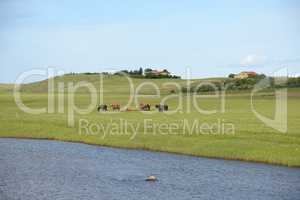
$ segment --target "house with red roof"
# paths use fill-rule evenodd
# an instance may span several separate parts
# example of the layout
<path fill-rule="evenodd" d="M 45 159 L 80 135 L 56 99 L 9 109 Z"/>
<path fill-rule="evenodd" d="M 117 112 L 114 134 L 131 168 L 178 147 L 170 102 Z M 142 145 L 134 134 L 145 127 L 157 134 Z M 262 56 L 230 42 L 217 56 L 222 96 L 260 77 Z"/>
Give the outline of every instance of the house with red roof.
<path fill-rule="evenodd" d="M 257 73 L 253 71 L 245 71 L 241 72 L 238 74 L 234 76 L 234 78 L 239 79 L 243 79 L 247 78 L 256 77 L 257 75 Z"/>

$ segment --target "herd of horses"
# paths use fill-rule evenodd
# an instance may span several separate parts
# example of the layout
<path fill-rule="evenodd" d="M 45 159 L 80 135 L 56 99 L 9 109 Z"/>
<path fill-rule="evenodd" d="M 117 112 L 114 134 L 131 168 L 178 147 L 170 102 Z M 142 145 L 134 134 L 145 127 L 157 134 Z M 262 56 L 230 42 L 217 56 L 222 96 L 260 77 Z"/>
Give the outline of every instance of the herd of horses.
<path fill-rule="evenodd" d="M 169 110 L 169 106 L 164 104 L 156 104 L 155 107 L 159 112 L 167 111 Z M 141 103 L 139 106 L 140 111 L 150 111 L 151 109 L 151 105 L 149 104 L 145 104 Z M 109 106 L 106 104 L 101 104 L 100 106 L 99 104 L 97 108 L 98 112 L 103 112 L 108 111 Z M 111 104 L 110 107 L 113 111 L 120 111 L 121 106 L 118 104 Z M 125 110 L 130 111 L 132 111 L 133 110 L 127 109 Z"/>

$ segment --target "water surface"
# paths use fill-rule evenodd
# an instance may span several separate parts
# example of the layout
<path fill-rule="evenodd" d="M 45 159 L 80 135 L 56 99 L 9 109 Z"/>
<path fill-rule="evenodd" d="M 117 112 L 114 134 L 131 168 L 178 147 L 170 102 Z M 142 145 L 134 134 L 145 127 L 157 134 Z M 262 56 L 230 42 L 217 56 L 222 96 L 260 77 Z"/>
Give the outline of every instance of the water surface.
<path fill-rule="evenodd" d="M 243 200 L 247 199 L 266 200 L 288 199 L 293 200 L 300 200 L 300 169 L 252 163 L 211 159 L 162 153 L 133 150 L 128 150 L 52 141 L 10 139 L 0 139 L 0 200 L 65 200 L 69 199 L 76 200 L 122 199 L 127 200 L 160 199 L 164 200 L 169 199 L 173 200 L 192 199 L 228 199 Z M 149 175 L 155 175 L 160 179 L 156 182 L 147 182 L 143 180 Z"/>

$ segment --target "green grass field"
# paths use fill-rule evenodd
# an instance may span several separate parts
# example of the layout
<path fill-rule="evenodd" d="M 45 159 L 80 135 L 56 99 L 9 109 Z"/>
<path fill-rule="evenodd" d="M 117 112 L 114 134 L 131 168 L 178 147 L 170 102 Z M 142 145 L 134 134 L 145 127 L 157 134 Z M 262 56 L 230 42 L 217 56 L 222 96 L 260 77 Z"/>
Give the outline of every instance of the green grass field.
<path fill-rule="evenodd" d="M 174 114 L 169 113 L 178 105 L 178 101 L 175 97 L 167 101 L 170 108 L 170 112 L 149 114 L 135 111 L 108 113 L 98 113 L 95 108 L 90 114 L 75 114 L 75 127 L 68 126 L 68 93 L 66 83 L 70 81 L 76 82 L 81 81 L 91 82 L 99 90 L 99 77 L 95 75 L 79 75 L 77 76 L 65 76 L 54 79 L 65 83 L 64 100 L 64 113 L 59 113 L 57 107 L 54 113 L 47 113 L 36 115 L 25 113 L 18 108 L 13 98 L 11 85 L 1 85 L 0 90 L 0 137 L 34 138 L 62 140 L 117 147 L 143 149 L 157 151 L 162 151 L 200 156 L 261 162 L 291 166 L 300 167 L 300 90 L 297 88 L 288 90 L 288 133 L 282 133 L 267 126 L 255 117 L 251 109 L 249 92 L 231 93 L 226 96 L 225 103 L 225 113 L 219 112 L 212 114 L 200 114 L 192 105 L 190 112 L 187 112 L 187 103 L 192 102 L 183 95 L 182 108 Z M 230 123 L 234 125 L 235 134 L 210 134 L 208 130 L 200 134 L 194 131 L 186 133 L 181 126 L 170 131 L 159 131 L 155 128 L 146 127 L 149 131 L 145 133 L 145 120 L 152 120 L 151 124 L 180 124 L 184 120 L 191 124 L 194 120 L 198 120 L 201 124 L 217 125 L 220 121 L 225 124 Z M 129 87 L 126 79 L 114 76 L 104 78 L 104 102 L 108 104 L 115 103 L 126 104 L 129 98 Z M 39 108 L 47 106 L 47 80 L 22 86 L 22 99 L 25 105 L 32 108 Z M 80 119 L 88 120 L 90 124 L 108 125 L 112 122 L 119 123 L 121 118 L 131 124 L 138 126 L 137 135 L 130 128 L 125 135 L 124 130 L 116 129 L 103 136 L 104 132 L 100 130 L 96 135 L 87 134 L 82 130 L 80 135 L 79 123 Z M 178 92 L 177 87 L 163 84 L 172 80 L 181 85 L 187 83 L 183 80 L 160 79 L 156 80 L 134 79 L 135 88 L 146 81 L 153 82 L 161 89 L 161 98 L 143 96 L 138 99 L 142 102 L 156 104 L 163 98 L 170 94 L 171 89 Z M 273 117 L 275 104 L 273 90 L 256 95 L 254 103 L 256 110 L 268 117 Z M 196 100 L 203 110 L 215 109 L 219 111 L 221 106 L 220 99 L 206 97 Z M 90 101 L 90 95 L 83 89 L 79 89 L 75 96 L 75 104 L 81 108 L 86 107 Z M 145 95 L 154 94 L 153 88 L 149 85 L 142 88 L 140 93 Z M 58 92 L 56 91 L 55 100 L 57 105 Z M 91 130 L 96 131 L 96 127 L 91 127 Z M 130 108 L 134 109 L 133 103 Z M 196 82 L 200 80 L 192 80 Z"/>

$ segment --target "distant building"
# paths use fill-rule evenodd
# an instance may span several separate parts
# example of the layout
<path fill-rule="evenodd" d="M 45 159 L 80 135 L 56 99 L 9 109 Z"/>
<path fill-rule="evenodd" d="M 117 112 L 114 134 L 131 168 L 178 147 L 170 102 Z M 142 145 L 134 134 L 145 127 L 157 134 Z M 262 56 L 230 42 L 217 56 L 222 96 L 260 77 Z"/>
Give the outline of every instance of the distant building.
<path fill-rule="evenodd" d="M 234 76 L 234 78 L 239 79 L 243 79 L 247 78 L 256 77 L 257 75 L 257 73 L 252 71 L 245 71 L 241 72 L 238 74 Z"/>
<path fill-rule="evenodd" d="M 169 72 L 165 69 L 163 70 L 153 70 L 145 71 L 145 75 L 160 76 L 170 76 L 170 72 Z"/>

